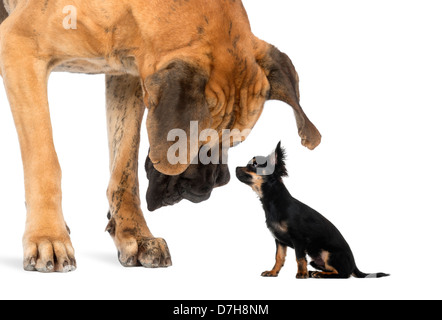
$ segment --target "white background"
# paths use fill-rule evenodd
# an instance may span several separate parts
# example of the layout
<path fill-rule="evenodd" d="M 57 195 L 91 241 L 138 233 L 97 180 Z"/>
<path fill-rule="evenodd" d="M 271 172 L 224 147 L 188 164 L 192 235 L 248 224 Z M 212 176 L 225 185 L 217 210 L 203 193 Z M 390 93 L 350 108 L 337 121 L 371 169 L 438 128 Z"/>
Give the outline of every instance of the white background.
<path fill-rule="evenodd" d="M 106 226 L 108 166 L 104 94 L 104 76 L 53 74 L 50 80 L 50 100 L 56 147 L 63 170 L 64 213 L 71 230 L 79 269 L 71 274 L 40 274 L 23 272 L 21 242 L 25 219 L 23 176 L 18 141 L 4 90 L 0 88 L 0 298 L 77 299 L 381 299 L 442 298 L 440 288 L 442 282 L 438 269 L 442 264 L 441 241 L 442 120 L 442 25 L 440 1 L 408 1 L 244 0 L 255 35 L 277 46 L 291 57 L 301 77 L 301 102 L 306 113 L 323 134 L 323 144 L 313 152 L 301 147 L 291 107 L 278 102 L 267 102 L 264 114 L 247 142 L 229 152 L 232 175 L 236 166 L 245 164 L 253 155 L 267 155 L 281 139 L 287 149 L 289 176 L 285 181 L 293 196 L 313 207 L 330 219 L 342 232 L 352 247 L 359 267 L 364 272 L 388 272 L 392 278 L 368 280 L 296 280 L 295 254 L 290 250 L 286 265 L 277 279 L 260 278 L 261 272 L 273 268 L 275 248 L 273 239 L 265 226 L 263 210 L 254 193 L 234 177 L 228 186 L 215 191 L 209 201 L 199 205 L 184 203 L 145 215 L 154 234 L 165 238 L 171 250 L 174 266 L 166 270 L 126 269 L 120 266 L 113 242 L 104 230 Z M 143 131 L 140 165 L 140 177 L 143 200 L 147 185 L 143 165 L 148 148 L 146 130 Z"/>

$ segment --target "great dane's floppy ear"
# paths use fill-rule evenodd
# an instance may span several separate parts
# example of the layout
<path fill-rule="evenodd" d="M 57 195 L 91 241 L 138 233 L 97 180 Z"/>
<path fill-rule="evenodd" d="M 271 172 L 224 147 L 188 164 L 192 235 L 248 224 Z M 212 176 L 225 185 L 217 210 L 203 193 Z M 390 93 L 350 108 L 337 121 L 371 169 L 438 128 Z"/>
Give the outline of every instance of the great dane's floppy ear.
<path fill-rule="evenodd" d="M 321 143 L 321 135 L 315 126 L 311 122 L 305 114 L 300 105 L 299 78 L 293 63 L 287 55 L 279 51 L 276 47 L 265 44 L 265 50 L 257 55 L 257 61 L 266 74 L 271 87 L 269 96 L 269 100 L 278 100 L 288 103 L 294 110 L 298 128 L 298 132 L 302 140 L 302 144 L 306 147 L 312 150 L 316 148 Z"/>
<path fill-rule="evenodd" d="M 198 154 L 201 144 L 198 138 L 201 131 L 211 127 L 211 118 L 205 95 L 205 88 L 209 77 L 197 66 L 181 60 L 176 60 L 146 79 L 144 85 L 146 92 L 146 104 L 149 110 L 147 120 L 147 127 L 150 145 L 150 158 L 155 168 L 160 172 L 167 175 L 179 175 L 185 171 Z M 183 161 L 173 164 L 169 162 L 168 155 L 171 151 L 170 147 L 179 141 L 168 141 L 168 136 L 172 139 L 187 138 L 187 144 L 179 151 L 186 150 L 187 154 Z M 198 123 L 198 131 L 193 133 L 194 137 L 191 137 L 191 127 Z M 177 135 L 173 133 L 182 133 Z"/>

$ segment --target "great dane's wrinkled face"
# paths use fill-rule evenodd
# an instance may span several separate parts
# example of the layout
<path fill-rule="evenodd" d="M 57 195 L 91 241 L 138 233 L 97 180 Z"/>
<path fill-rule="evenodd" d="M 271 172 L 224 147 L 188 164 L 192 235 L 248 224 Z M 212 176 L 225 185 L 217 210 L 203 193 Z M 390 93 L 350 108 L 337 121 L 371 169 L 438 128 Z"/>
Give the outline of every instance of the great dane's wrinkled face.
<path fill-rule="evenodd" d="M 294 109 L 302 144 L 310 149 L 314 149 L 321 142 L 321 136 L 316 128 L 309 120 L 299 105 L 299 79 L 295 69 L 289 58 L 274 47 L 260 41 L 253 45 L 255 59 L 237 57 L 235 64 L 222 65 L 221 58 L 211 55 L 197 62 L 178 59 L 172 60 L 144 81 L 145 101 L 148 108 L 147 126 L 150 145 L 150 150 L 146 165 L 147 176 L 150 182 L 147 194 L 148 209 L 152 211 L 168 205 L 173 205 L 184 199 L 197 203 L 207 200 L 215 188 L 229 183 L 230 175 L 225 156 L 215 157 L 209 161 L 201 158 L 203 148 L 214 148 L 222 151 L 222 155 L 226 155 L 228 148 L 245 140 L 261 115 L 265 101 L 273 99 L 287 102 Z"/>

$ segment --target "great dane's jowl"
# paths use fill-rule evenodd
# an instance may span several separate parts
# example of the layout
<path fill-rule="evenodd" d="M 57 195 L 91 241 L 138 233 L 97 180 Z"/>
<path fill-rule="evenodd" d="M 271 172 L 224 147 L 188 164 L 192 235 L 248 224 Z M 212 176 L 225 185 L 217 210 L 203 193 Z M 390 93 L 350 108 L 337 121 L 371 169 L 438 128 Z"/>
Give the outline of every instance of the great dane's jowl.
<path fill-rule="evenodd" d="M 121 264 L 125 266 L 166 267 L 172 264 L 166 241 L 153 236 L 146 223 L 140 205 L 137 170 L 139 145 L 143 114 L 148 109 L 147 126 L 150 148 L 146 169 L 150 183 L 147 198 L 150 210 L 177 203 L 183 199 L 198 202 L 208 199 L 213 188 L 227 184 L 230 177 L 226 164 L 190 164 L 193 156 L 189 153 L 188 163 L 169 164 L 167 153 L 173 143 L 166 140 L 169 131 L 178 127 L 188 133 L 191 121 L 198 121 L 200 131 L 210 128 L 220 133 L 225 129 L 252 129 L 260 116 L 266 100 L 275 99 L 288 103 L 294 110 L 302 144 L 312 150 L 320 143 L 321 136 L 299 105 L 299 79 L 290 59 L 276 48 L 257 38 L 252 34 L 247 15 L 240 0 L 5 0 L 0 9 L 0 68 L 19 138 L 24 170 L 27 211 L 26 229 L 23 239 L 25 270 L 45 272 L 68 272 L 76 269 L 76 260 L 61 205 L 61 170 L 54 147 L 48 102 L 47 87 L 49 73 L 58 71 L 106 75 L 107 115 L 110 155 L 110 181 L 107 193 L 110 208 L 108 229 L 117 247 Z M 75 9 L 75 28 L 66 27 L 66 8 Z"/>

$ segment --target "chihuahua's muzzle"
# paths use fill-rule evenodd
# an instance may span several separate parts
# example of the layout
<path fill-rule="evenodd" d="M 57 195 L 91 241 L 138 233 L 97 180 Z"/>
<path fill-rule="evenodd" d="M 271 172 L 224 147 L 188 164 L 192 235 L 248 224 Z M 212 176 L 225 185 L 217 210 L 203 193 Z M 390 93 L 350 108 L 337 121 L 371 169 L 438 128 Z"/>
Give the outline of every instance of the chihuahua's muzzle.
<path fill-rule="evenodd" d="M 247 167 L 237 167 L 236 170 L 236 175 L 239 180 L 244 183 L 248 185 L 250 185 L 252 181 L 252 177 L 248 172 Z"/>

